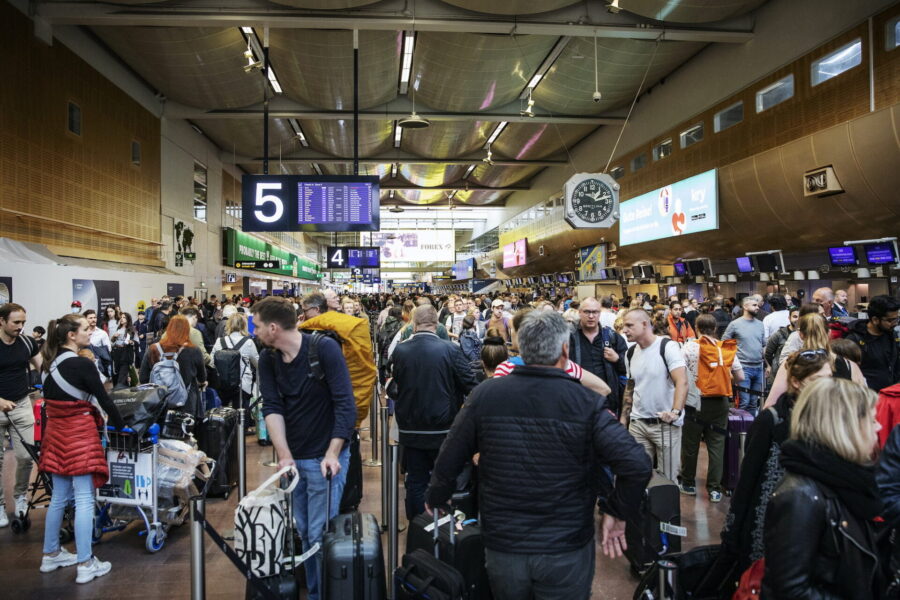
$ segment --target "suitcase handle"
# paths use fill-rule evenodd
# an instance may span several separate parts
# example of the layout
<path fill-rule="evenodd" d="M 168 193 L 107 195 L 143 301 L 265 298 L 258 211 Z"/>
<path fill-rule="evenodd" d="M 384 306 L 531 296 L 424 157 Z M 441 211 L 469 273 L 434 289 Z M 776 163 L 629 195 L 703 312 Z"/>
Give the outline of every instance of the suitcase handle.
<path fill-rule="evenodd" d="M 433 510 L 434 523 L 433 534 L 433 539 L 434 545 L 433 549 L 435 558 L 440 559 L 439 552 L 439 524 L 441 516 L 439 507 L 435 507 Z M 451 547 L 455 546 L 455 517 L 452 508 L 447 513 L 450 519 L 449 524 L 449 538 Z"/>
<path fill-rule="evenodd" d="M 333 476 L 330 467 L 326 469 L 326 507 L 324 523 L 324 532 L 330 532 L 330 527 L 331 499 L 331 485 Z"/>

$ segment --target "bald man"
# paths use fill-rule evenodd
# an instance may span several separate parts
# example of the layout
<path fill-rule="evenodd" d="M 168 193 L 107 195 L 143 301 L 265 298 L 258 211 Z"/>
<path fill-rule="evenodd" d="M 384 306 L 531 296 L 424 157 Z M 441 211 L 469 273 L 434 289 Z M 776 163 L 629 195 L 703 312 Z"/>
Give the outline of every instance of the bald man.
<path fill-rule="evenodd" d="M 327 304 L 328 310 L 340 312 L 340 297 L 334 290 L 330 289 L 326 289 L 323 293 Z"/>
<path fill-rule="evenodd" d="M 834 305 L 834 293 L 832 289 L 828 287 L 822 287 L 814 291 L 812 297 L 813 302 L 822 307 L 824 314 L 827 319 L 831 319 Z"/>

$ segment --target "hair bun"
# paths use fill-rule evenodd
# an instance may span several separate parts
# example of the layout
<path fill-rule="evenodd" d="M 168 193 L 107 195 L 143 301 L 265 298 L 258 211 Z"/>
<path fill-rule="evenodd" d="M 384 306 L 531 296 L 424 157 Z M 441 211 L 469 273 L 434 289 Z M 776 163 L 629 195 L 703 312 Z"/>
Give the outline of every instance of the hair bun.
<path fill-rule="evenodd" d="M 485 337 L 483 341 L 483 345 L 505 345 L 505 341 L 502 337 L 498 336 L 492 336 L 488 337 Z"/>

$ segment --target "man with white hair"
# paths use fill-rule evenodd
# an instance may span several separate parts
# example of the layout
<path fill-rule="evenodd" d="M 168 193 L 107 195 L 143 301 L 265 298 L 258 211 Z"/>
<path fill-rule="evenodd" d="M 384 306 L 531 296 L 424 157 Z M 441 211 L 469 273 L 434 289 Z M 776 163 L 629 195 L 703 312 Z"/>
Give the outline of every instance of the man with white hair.
<path fill-rule="evenodd" d="M 812 297 L 813 302 L 821 307 L 822 307 L 824 316 L 829 320 L 832 318 L 835 295 L 832 289 L 828 287 L 823 287 L 814 291 Z"/>

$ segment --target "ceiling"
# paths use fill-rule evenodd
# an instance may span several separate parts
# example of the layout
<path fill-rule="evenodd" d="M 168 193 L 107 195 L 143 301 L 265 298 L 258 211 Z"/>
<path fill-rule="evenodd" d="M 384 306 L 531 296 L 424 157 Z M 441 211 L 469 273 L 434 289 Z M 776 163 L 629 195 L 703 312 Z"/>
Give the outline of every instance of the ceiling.
<path fill-rule="evenodd" d="M 619 126 L 646 72 L 645 89 L 657 83 L 711 43 L 742 43 L 753 37 L 749 14 L 765 0 L 620 0 L 621 13 L 607 12 L 607 1 L 561 0 L 271 0 L 194 1 L 108 0 L 104 2 L 36 2 L 36 12 L 49 23 L 85 26 L 155 91 L 166 97 L 164 116 L 188 119 L 221 149 L 223 162 L 235 161 L 246 173 L 263 172 L 263 95 L 270 97 L 269 172 L 299 174 L 352 174 L 354 150 L 353 27 L 358 28 L 359 174 L 377 174 L 382 180 L 383 204 L 501 206 L 512 192 L 528 189 L 530 181 L 546 167 L 567 162 L 567 152 L 599 127 Z M 269 60 L 278 85 L 267 85 L 263 71 L 244 67 L 263 56 L 258 46 L 248 62 L 248 44 L 264 43 L 265 25 L 269 25 Z M 404 130 L 397 144 L 397 120 L 413 110 L 432 121 L 428 129 Z M 488 163 L 486 143 L 501 123 L 508 123 L 491 143 Z M 595 51 L 597 84 L 603 98 L 594 102 Z M 527 115 L 529 91 L 534 116 Z M 408 86 L 400 77 L 408 66 Z"/>

